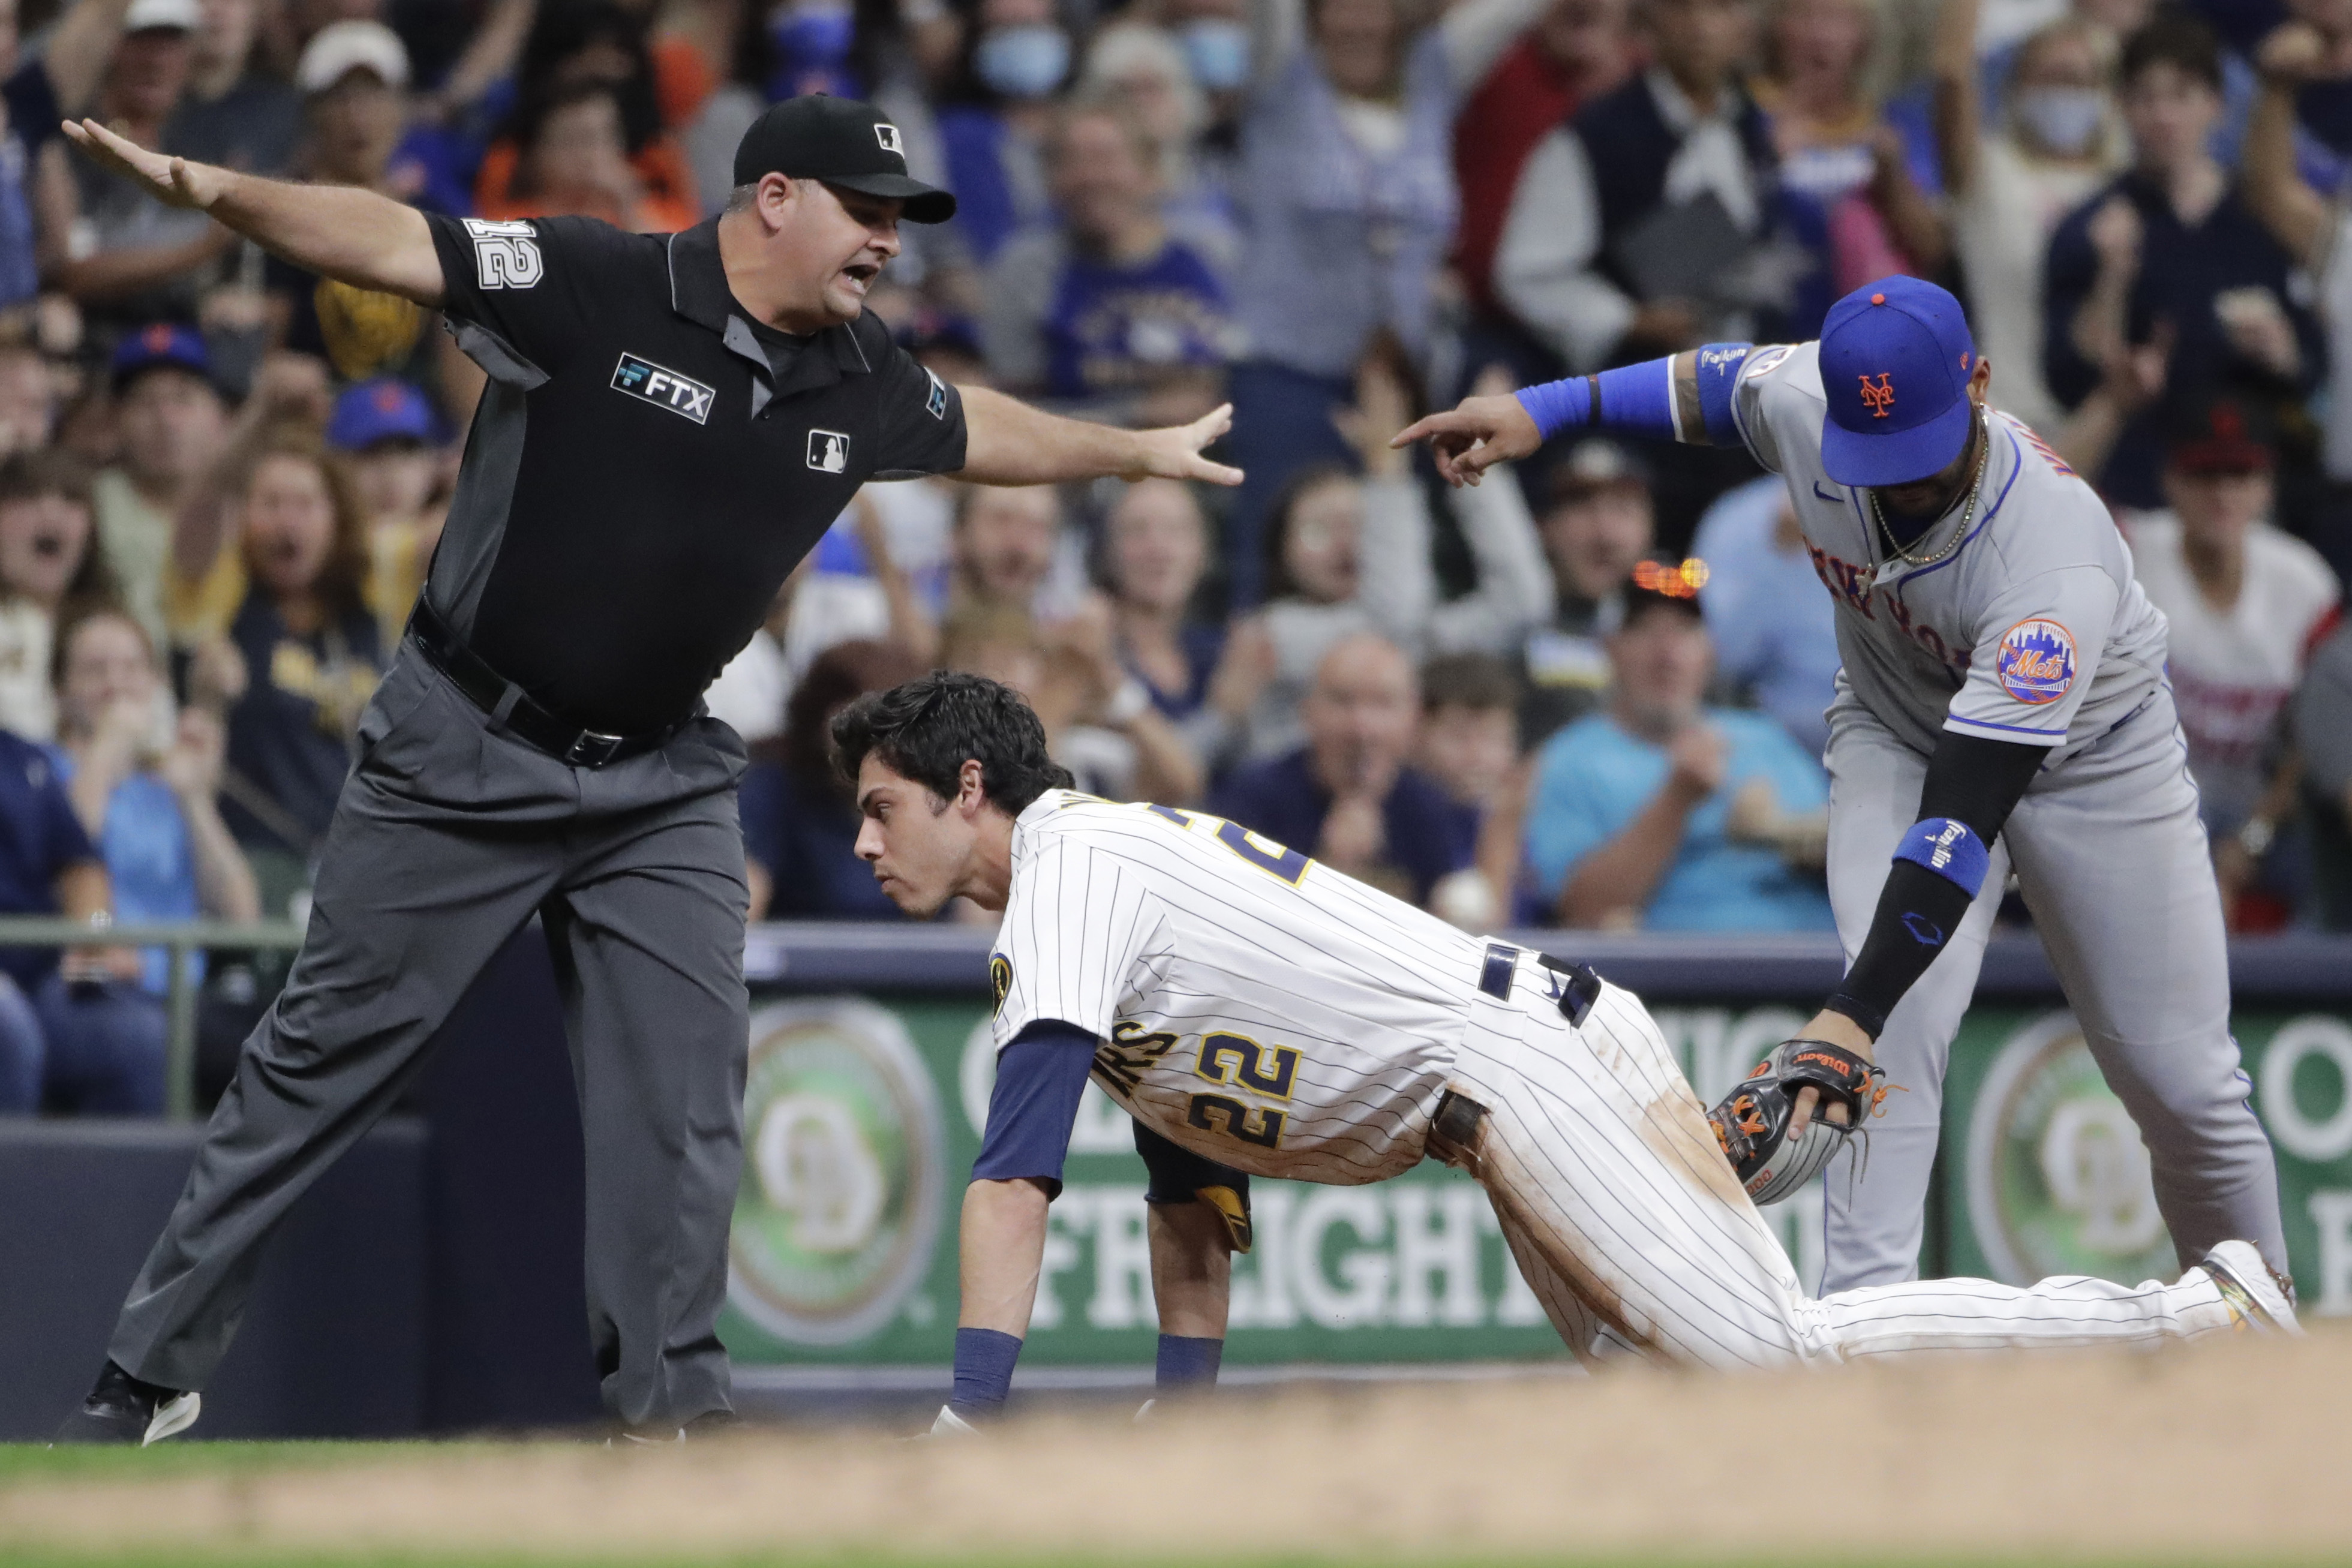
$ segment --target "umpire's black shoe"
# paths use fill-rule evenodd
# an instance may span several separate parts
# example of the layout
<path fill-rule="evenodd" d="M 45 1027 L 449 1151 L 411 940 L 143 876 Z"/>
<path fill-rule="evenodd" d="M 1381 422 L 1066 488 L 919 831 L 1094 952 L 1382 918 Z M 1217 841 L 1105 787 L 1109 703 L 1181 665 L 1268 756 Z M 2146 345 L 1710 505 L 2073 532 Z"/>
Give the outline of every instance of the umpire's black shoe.
<path fill-rule="evenodd" d="M 180 1433 L 195 1423 L 201 1408 L 200 1394 L 175 1390 L 138 1380 L 110 1360 L 79 1409 L 68 1417 L 53 1437 L 53 1445 L 105 1444 L 146 1446 Z"/>

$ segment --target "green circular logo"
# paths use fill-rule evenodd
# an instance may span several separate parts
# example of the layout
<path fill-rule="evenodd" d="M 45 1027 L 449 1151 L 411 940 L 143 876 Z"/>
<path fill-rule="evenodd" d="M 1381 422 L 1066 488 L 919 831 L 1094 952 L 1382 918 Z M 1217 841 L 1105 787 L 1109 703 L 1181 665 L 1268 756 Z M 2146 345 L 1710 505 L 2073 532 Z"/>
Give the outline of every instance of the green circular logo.
<path fill-rule="evenodd" d="M 752 1018 L 744 1116 L 746 1156 L 730 1240 L 730 1299 L 755 1324 L 785 1341 L 827 1346 L 856 1341 L 886 1324 L 927 1271 L 940 1217 L 943 1130 L 930 1075 L 898 1018 L 873 1003 L 843 999 L 787 1004 L 763 1009 Z"/>
<path fill-rule="evenodd" d="M 1971 1222 L 1992 1274 L 2008 1283 L 2025 1284 L 2053 1275 L 2087 1275 L 2128 1284 L 2173 1275 L 2177 1260 L 2153 1192 L 2148 1155 L 2137 1127 L 2105 1084 L 2072 1015 L 2062 1011 L 2030 1023 L 2004 1043 L 1986 1079 L 1971 1118 L 1968 1153 L 1968 1186 Z"/>

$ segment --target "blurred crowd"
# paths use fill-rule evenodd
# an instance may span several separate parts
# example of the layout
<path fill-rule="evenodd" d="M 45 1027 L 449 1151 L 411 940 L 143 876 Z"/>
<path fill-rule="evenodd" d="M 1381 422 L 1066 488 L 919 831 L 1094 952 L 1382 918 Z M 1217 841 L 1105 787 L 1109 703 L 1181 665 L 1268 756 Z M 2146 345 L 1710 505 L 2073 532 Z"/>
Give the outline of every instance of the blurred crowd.
<path fill-rule="evenodd" d="M 365 704 L 424 579 L 481 377 L 425 310 L 303 272 L 106 175 L 64 142 L 59 119 L 88 115 L 166 152 L 495 219 L 583 213 L 652 233 L 688 227 L 724 206 L 736 139 L 770 100 L 816 90 L 871 98 L 899 124 L 912 171 L 957 193 L 952 224 L 914 228 L 870 305 L 934 372 L 1116 423 L 1174 424 L 1230 400 L 1238 491 L 1172 483 L 983 491 L 930 479 L 869 486 L 798 572 L 708 700 L 755 746 L 740 804 L 757 916 L 891 918 L 851 848 L 856 816 L 825 755 L 824 721 L 854 696 L 940 665 L 989 673 L 1026 692 L 1082 789 L 1209 809 L 1470 926 L 1825 931 L 1823 718 L 1837 668 L 1832 607 L 1778 486 L 1739 452 L 1566 440 L 1479 488 L 1451 492 L 1389 436 L 1456 397 L 1725 341 L 1802 340 L 1844 290 L 1895 271 L 1937 279 L 1968 301 L 1993 394 L 2102 490 L 2171 630 L 2171 677 L 2233 927 L 2352 929 L 2352 629 L 2338 629 L 2339 576 L 2351 563 L 2352 259 L 2352 0 L 0 0 L 0 913 L 60 913 L 91 925 L 85 947 L 0 952 L 0 1110 L 152 1110 L 161 1100 L 164 958 L 106 942 L 107 921 L 297 916 Z M 267 963 L 215 953 L 203 1015 L 230 1046 L 268 989 Z"/>

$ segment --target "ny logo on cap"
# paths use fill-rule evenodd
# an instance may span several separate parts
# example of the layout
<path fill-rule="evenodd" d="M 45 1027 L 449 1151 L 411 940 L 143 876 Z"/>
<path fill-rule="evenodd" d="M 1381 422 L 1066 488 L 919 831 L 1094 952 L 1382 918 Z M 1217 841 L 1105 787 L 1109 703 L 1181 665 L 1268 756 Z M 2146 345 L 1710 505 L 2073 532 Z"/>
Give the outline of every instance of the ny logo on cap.
<path fill-rule="evenodd" d="M 1895 402 L 1895 395 L 1889 373 L 1880 373 L 1875 386 L 1867 374 L 1858 376 L 1860 395 L 1864 405 L 1872 410 L 1874 417 L 1881 418 L 1888 417 L 1888 411 Z"/>
<path fill-rule="evenodd" d="M 877 141 L 884 150 L 903 158 L 905 154 L 898 128 L 887 122 L 877 122 L 874 127 Z"/>

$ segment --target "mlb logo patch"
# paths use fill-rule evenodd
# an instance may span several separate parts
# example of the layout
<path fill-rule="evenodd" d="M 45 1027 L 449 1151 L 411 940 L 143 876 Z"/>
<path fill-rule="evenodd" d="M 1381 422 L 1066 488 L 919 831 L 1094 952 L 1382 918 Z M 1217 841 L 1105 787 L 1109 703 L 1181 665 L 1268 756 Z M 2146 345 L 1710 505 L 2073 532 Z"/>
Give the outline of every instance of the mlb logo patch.
<path fill-rule="evenodd" d="M 847 434 L 813 428 L 808 433 L 806 465 L 810 469 L 827 474 L 840 474 L 846 470 L 850 438 Z"/>
<path fill-rule="evenodd" d="M 715 389 L 627 353 L 621 355 L 610 384 L 612 388 L 681 416 L 699 425 L 706 425 L 715 398 Z"/>
<path fill-rule="evenodd" d="M 903 158 L 905 154 L 899 130 L 893 124 L 886 122 L 876 122 L 874 129 L 879 144 L 885 151 Z"/>
<path fill-rule="evenodd" d="M 2030 705 L 2042 705 L 2061 700 L 2070 689 L 2076 673 L 2076 649 L 2071 632 L 2055 620 L 2035 616 L 2021 622 L 2004 633 L 1996 647 L 1995 675 L 2000 686 L 2013 699 Z"/>

